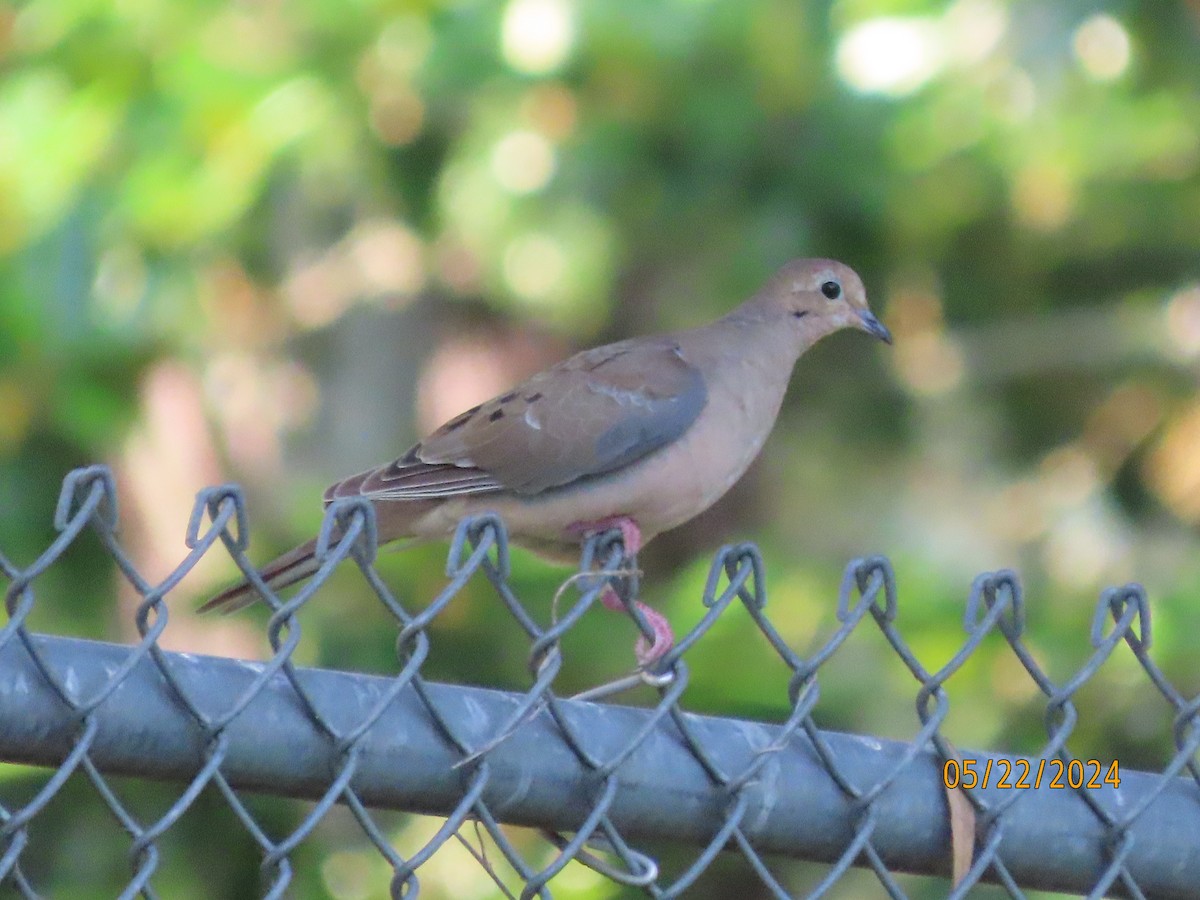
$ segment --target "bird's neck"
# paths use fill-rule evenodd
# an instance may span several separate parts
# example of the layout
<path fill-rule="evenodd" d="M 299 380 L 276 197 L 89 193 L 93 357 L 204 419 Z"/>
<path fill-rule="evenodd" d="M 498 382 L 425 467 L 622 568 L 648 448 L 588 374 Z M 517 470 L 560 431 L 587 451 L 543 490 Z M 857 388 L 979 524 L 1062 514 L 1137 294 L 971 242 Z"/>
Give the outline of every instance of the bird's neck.
<path fill-rule="evenodd" d="M 792 370 L 799 355 L 807 345 L 790 322 L 768 322 L 750 317 L 731 315 L 710 330 L 697 329 L 693 340 L 681 334 L 687 360 L 728 383 L 754 385 L 755 389 L 736 399 L 737 404 L 756 424 L 760 419 L 769 428 L 785 394 Z"/>
<path fill-rule="evenodd" d="M 721 331 L 723 337 L 720 342 L 725 352 L 737 353 L 739 357 L 751 362 L 756 361 L 765 367 L 786 368 L 789 372 L 798 358 L 819 336 L 810 334 L 806 322 L 782 319 L 778 316 L 762 317 L 747 313 L 744 309 L 736 309 L 722 320 L 726 325 Z"/>

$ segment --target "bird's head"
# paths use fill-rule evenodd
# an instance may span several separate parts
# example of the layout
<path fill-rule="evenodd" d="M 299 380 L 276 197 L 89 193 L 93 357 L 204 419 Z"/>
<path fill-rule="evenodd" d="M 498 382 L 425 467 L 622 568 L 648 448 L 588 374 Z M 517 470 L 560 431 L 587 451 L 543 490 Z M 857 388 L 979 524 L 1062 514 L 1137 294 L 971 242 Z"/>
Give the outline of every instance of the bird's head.
<path fill-rule="evenodd" d="M 746 306 L 759 315 L 775 320 L 784 319 L 808 344 L 845 327 L 852 327 L 866 332 L 890 344 L 892 339 L 889 331 L 876 317 L 868 306 L 865 289 L 859 276 L 846 265 L 830 259 L 800 259 L 787 262 Z"/>

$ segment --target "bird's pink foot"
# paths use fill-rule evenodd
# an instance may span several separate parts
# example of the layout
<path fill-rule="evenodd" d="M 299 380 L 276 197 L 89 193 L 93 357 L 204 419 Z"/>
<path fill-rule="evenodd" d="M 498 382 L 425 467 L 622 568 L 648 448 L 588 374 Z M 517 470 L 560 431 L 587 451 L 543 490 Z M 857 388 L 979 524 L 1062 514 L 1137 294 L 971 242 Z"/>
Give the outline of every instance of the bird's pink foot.
<path fill-rule="evenodd" d="M 585 538 L 617 528 L 621 533 L 626 556 L 635 556 L 642 547 L 642 536 L 639 526 L 630 516 L 616 515 L 593 521 L 576 522 L 569 526 L 566 531 L 579 538 Z"/>
<path fill-rule="evenodd" d="M 669 651 L 674 644 L 674 636 L 670 624 L 663 615 L 640 601 L 635 600 L 634 604 L 646 619 L 653 633 L 653 641 L 648 640 L 645 635 L 640 635 L 635 646 L 635 655 L 641 668 L 646 669 Z M 573 523 L 568 530 L 578 538 L 585 538 L 617 528 L 621 533 L 626 558 L 636 556 L 643 544 L 641 531 L 635 520 L 629 516 L 617 515 L 593 521 Z M 601 595 L 601 602 L 608 609 L 622 613 L 626 608 L 612 587 L 606 586 Z"/>
<path fill-rule="evenodd" d="M 653 631 L 653 641 L 648 641 L 646 635 L 640 635 L 635 646 L 635 656 L 641 668 L 646 669 L 655 663 L 674 646 L 674 635 L 669 622 L 663 615 L 643 602 L 634 600 L 634 604 L 647 621 Z M 601 602 L 607 609 L 618 612 L 624 612 L 626 607 L 611 586 L 605 586 L 600 598 Z"/>

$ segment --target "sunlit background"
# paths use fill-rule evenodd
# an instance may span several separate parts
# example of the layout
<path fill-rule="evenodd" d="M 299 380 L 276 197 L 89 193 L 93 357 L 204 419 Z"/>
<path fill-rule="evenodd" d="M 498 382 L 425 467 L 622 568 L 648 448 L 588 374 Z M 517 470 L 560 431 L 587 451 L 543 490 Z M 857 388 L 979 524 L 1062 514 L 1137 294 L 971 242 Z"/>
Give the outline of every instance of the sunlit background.
<path fill-rule="evenodd" d="M 1200 617 L 1200 5 L 1186 0 L 1112 3 L 633 0 L 511 0 L 505 3 L 181 3 L 174 0 L 32 0 L 0 12 L 0 552 L 25 565 L 49 543 L 57 486 L 70 467 L 103 460 L 118 472 L 124 542 L 146 576 L 160 579 L 183 557 L 186 520 L 198 488 L 235 479 L 250 496 L 254 555 L 263 561 L 316 531 L 326 483 L 397 455 L 429 428 L 583 345 L 705 321 L 735 305 L 791 256 L 834 256 L 857 268 L 896 342 L 890 350 L 853 333 L 834 336 L 801 360 L 778 428 L 749 476 L 714 510 L 647 549 L 645 595 L 683 631 L 698 619 L 708 554 L 726 541 L 757 540 L 767 560 L 773 622 L 801 653 L 832 632 L 840 571 L 850 557 L 883 551 L 898 567 L 901 629 L 933 669 L 960 645 L 963 602 L 976 572 L 1013 566 L 1027 585 L 1030 642 L 1049 675 L 1064 682 L 1087 656 L 1091 610 L 1102 587 L 1137 578 L 1154 599 L 1154 656 L 1185 691 L 1199 690 L 1194 641 Z M 951 684 L 950 735 L 961 745 L 1032 753 L 1044 736 L 1036 689 L 1000 642 L 991 642 Z M 786 673 L 745 616 L 734 610 L 691 653 L 690 708 L 779 720 L 786 714 Z M 1171 713 L 1130 659 L 1115 659 L 1089 685 L 1073 751 L 1151 768 L 1168 756 Z M 902 738 L 917 732 L 911 677 L 867 629 L 826 667 L 820 723 Z M 480 585 L 434 624 L 431 677 L 514 688 L 527 685 L 523 634 Z M 184 817 L 155 882 L 170 897 L 244 896 L 257 890 L 257 853 L 214 800 Z M 136 598 L 93 544 L 39 581 L 35 628 L 129 640 Z M 393 623 L 349 571 L 305 610 L 304 663 L 394 672 Z M 346 818 L 321 826 L 297 862 L 296 896 L 386 897 L 388 868 Z M 261 610 L 226 619 L 193 615 L 199 601 L 232 578 L 233 565 L 212 557 L 172 596 L 167 646 L 220 654 L 265 655 Z M 126 869 L 116 823 L 83 817 L 65 798 L 48 809 L 24 859 L 52 896 L 98 883 L 70 854 L 75 841 L 112 837 L 112 884 Z M 624 672 L 632 664 L 631 623 L 597 610 L 565 647 L 564 693 Z M 383 555 L 384 576 L 416 608 L 442 585 L 444 546 Z M 424 897 L 490 896 L 492 882 L 456 847 L 422 868 Z M 561 572 L 520 555 L 515 582 L 544 622 Z M 614 897 L 620 891 L 578 865 L 554 884 L 561 897 Z M 433 820 L 395 816 L 389 826 L 401 853 L 432 833 Z M 22 797 L 40 784 L 24 770 L 0 766 L 0 789 Z M 267 816 L 285 834 L 304 809 L 268 803 Z M 735 868 L 696 889 L 721 897 Z M 797 866 L 791 883 L 801 890 L 819 870 Z M 538 837 L 516 832 L 536 860 Z"/>

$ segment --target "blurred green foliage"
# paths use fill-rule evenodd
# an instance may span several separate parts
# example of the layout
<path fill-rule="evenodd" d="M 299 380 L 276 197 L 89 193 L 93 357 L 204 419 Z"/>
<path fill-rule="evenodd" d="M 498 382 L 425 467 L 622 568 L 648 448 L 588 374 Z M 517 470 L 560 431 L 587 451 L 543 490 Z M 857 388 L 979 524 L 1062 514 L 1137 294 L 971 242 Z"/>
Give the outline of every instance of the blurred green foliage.
<path fill-rule="evenodd" d="M 1186 694 L 1200 688 L 1191 636 L 1199 629 L 1200 411 L 1200 46 L 1197 7 L 1189 2 L 1042 4 L 1014 0 L 785 2 L 509 0 L 506 4 L 386 2 L 258 4 L 165 0 L 31 0 L 0 11 L 0 551 L 25 565 L 47 546 L 57 485 L 71 466 L 108 460 L 120 474 L 125 528 L 137 559 L 161 578 L 180 557 L 189 496 L 208 482 L 235 478 L 249 487 L 261 558 L 314 532 L 323 483 L 399 453 L 418 432 L 413 402 L 439 402 L 428 382 L 431 354 L 465 328 L 521 365 L 577 344 L 702 321 L 726 309 L 793 255 L 837 256 L 857 268 L 898 341 L 891 352 L 839 335 L 805 357 L 765 458 L 725 503 L 646 554 L 647 593 L 683 630 L 696 620 L 709 551 L 723 541 L 756 539 L 767 557 L 773 621 L 801 652 L 831 634 L 841 565 L 851 556 L 885 551 L 900 573 L 900 625 L 930 669 L 955 654 L 969 581 L 977 571 L 1014 565 L 1027 581 L 1031 646 L 1051 676 L 1063 682 L 1088 657 L 1087 628 L 1099 588 L 1137 577 L 1153 591 L 1156 657 Z M 1035 690 L 1001 641 L 989 641 L 951 684 L 949 736 L 961 745 L 1032 753 L 1044 734 Z M 1120 657 L 1086 687 L 1073 752 L 1137 767 L 1163 764 L 1172 716 L 1132 661 Z M 912 680 L 880 639 L 864 627 L 822 674 L 821 724 L 904 738 L 916 732 Z M 787 673 L 734 610 L 691 654 L 690 709 L 781 719 Z M 481 584 L 434 623 L 430 677 L 520 688 L 527 683 L 523 637 Z M 99 546 L 86 542 L 37 583 L 40 630 L 128 639 L 132 610 Z M 176 830 L 157 883 L 165 896 L 246 896 L 258 861 L 249 840 L 211 831 L 221 804 L 205 801 Z M 390 672 L 394 629 L 350 575 L 312 604 L 300 658 L 311 663 Z M 40 816 L 26 866 L 54 896 L 89 896 L 122 882 L 121 868 L 80 867 L 79 840 L 121 839 L 115 823 L 89 820 L 74 794 Z M 343 823 L 320 828 L 296 875 L 296 896 L 383 897 L 387 872 Z M 261 644 L 255 612 L 221 624 L 193 620 L 187 610 L 231 574 L 228 567 L 190 577 L 172 608 L 176 644 L 235 653 Z M 597 612 L 566 644 L 565 693 L 628 666 L 629 623 Z M 381 565 L 403 598 L 419 606 L 442 587 L 443 547 L 384 555 Z M 520 556 L 514 584 L 544 618 L 562 573 Z M 0 781 L 18 804 L 41 775 L 6 767 Z M 440 872 L 429 879 L 433 897 L 485 894 Z M 563 896 L 610 896 L 616 891 L 576 873 Z M 267 815 L 282 831 L 303 811 L 280 803 Z M 484 362 L 458 351 L 461 371 L 476 377 Z M 400 844 L 423 820 L 395 817 Z M 146 791 L 150 807 L 174 795 Z"/>

